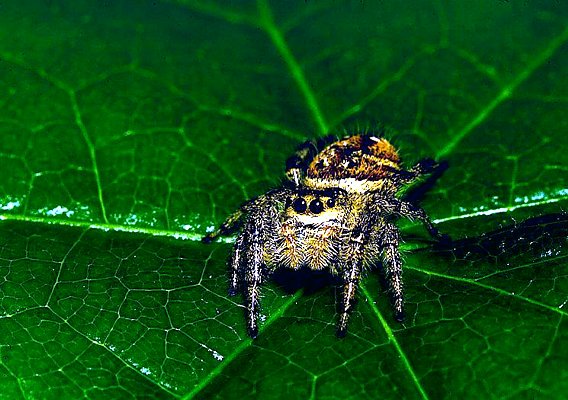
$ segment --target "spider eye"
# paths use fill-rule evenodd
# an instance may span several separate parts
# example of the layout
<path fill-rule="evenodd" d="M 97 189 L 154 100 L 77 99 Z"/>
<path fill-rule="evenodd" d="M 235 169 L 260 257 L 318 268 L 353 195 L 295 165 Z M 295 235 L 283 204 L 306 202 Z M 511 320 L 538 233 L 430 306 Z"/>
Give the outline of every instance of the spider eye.
<path fill-rule="evenodd" d="M 333 198 L 329 198 L 326 203 L 327 207 L 331 208 L 335 206 L 335 200 Z"/>
<path fill-rule="evenodd" d="M 323 203 L 318 199 L 317 199 L 310 202 L 310 206 L 309 207 L 311 212 L 315 214 L 318 214 L 322 212 L 324 208 Z"/>
<path fill-rule="evenodd" d="M 306 211 L 307 207 L 307 204 L 304 198 L 300 197 L 299 197 L 295 199 L 292 204 L 293 209 L 298 213 L 302 213 Z"/>

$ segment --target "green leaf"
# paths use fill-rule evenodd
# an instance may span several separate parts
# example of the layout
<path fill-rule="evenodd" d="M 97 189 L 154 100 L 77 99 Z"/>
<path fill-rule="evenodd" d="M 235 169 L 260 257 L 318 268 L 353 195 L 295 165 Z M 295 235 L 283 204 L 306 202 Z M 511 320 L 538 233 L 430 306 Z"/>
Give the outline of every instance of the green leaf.
<path fill-rule="evenodd" d="M 444 2 L 344 1 L 252 2 L 168 1 L 75 2 L 31 0 L 0 5 L 0 381 L 2 398 L 359 398 L 567 398 L 568 390 L 567 312 L 568 286 L 566 228 L 567 181 L 568 9 L 565 2 Z M 422 205 L 444 232 L 459 240 L 453 249 L 441 249 L 428 242 L 422 228 L 401 220 L 406 245 L 405 274 L 408 314 L 405 324 L 394 322 L 379 274 L 370 273 L 364 280 L 346 339 L 335 338 L 335 289 L 327 286 L 311 294 L 298 291 L 290 294 L 273 282 L 263 288 L 261 333 L 255 342 L 246 337 L 241 299 L 227 297 L 226 261 L 231 244 L 203 245 L 197 240 L 245 200 L 279 184 L 285 160 L 299 142 L 333 132 L 373 129 L 379 123 L 389 128 L 389 136 L 409 163 L 425 156 L 448 161 L 450 167 L 425 195 Z"/>

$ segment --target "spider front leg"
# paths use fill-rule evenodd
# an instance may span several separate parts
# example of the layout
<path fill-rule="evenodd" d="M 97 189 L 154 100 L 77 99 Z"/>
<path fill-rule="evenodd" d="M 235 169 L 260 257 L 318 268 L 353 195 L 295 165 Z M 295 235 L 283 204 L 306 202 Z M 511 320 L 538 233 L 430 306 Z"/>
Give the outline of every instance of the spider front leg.
<path fill-rule="evenodd" d="M 428 158 L 424 158 L 426 159 L 421 160 L 416 164 L 410 168 L 410 172 L 412 172 L 415 176 L 415 180 L 423 175 L 430 174 L 434 172 L 442 165 L 438 163 L 432 159 Z"/>
<path fill-rule="evenodd" d="M 254 339 L 258 336 L 258 317 L 260 305 L 260 286 L 263 280 L 262 255 L 263 251 L 261 243 L 255 242 L 254 241 L 249 245 L 248 252 L 251 258 L 247 258 L 244 276 L 244 291 L 246 310 L 246 314 L 247 330 L 250 337 Z"/>
<path fill-rule="evenodd" d="M 272 270 L 266 264 L 266 255 L 275 251 L 270 245 L 270 235 L 275 230 L 278 223 L 278 211 L 284 203 L 288 193 L 288 190 L 274 190 L 249 203 L 249 213 L 242 232 L 237 239 L 231 266 L 231 277 L 230 290 L 242 287 L 245 299 L 247 330 L 250 337 L 256 338 L 258 334 L 258 318 L 260 307 L 260 288 L 264 280 L 271 274 Z"/>
<path fill-rule="evenodd" d="M 233 247 L 233 253 L 230 259 L 229 264 L 230 277 L 228 294 L 232 296 L 236 295 L 242 286 L 245 299 L 247 328 L 248 333 L 253 339 L 257 337 L 258 333 L 258 327 L 257 323 L 259 310 L 260 288 L 263 273 L 262 268 L 262 260 L 263 250 L 259 232 L 254 223 L 254 218 L 249 218 L 243 230 L 237 238 Z M 229 234 L 236 229 L 238 223 L 245 213 L 244 206 L 229 216 L 219 229 L 209 234 L 201 240 L 205 243 L 209 243 L 214 240 L 219 236 Z"/>
<path fill-rule="evenodd" d="M 235 296 L 238 292 L 241 281 L 240 274 L 241 276 L 241 270 L 246 261 L 245 260 L 244 254 L 246 254 L 245 235 L 241 233 L 237 238 L 234 245 L 233 249 L 233 253 L 230 259 L 229 263 L 230 275 L 229 288 L 228 292 L 229 296 Z"/>
<path fill-rule="evenodd" d="M 341 271 L 343 286 L 340 304 L 340 314 L 337 332 L 337 337 L 344 337 L 347 330 L 348 320 L 352 311 L 355 301 L 356 292 L 359 285 L 362 270 L 364 247 L 367 240 L 367 235 L 361 230 L 352 232 L 350 239 L 340 257 L 339 266 L 339 271 Z"/>
<path fill-rule="evenodd" d="M 402 260 L 399 249 L 400 241 L 400 236 L 398 228 L 393 224 L 386 224 L 381 238 L 382 246 L 382 258 L 394 310 L 394 318 L 401 323 L 404 319 L 404 299 L 402 275 Z"/>
<path fill-rule="evenodd" d="M 229 235 L 237 230 L 240 222 L 242 218 L 245 214 L 245 208 L 248 203 L 245 203 L 245 205 L 241 206 L 238 210 L 233 213 L 222 223 L 218 229 L 208 234 L 202 238 L 202 243 L 210 243 L 215 240 L 220 236 L 224 236 Z"/>
<path fill-rule="evenodd" d="M 287 179 L 295 186 L 298 187 L 305 176 L 308 165 L 316 153 L 315 145 L 310 140 L 298 146 L 293 156 L 289 157 L 286 161 L 286 170 L 285 174 Z"/>
<path fill-rule="evenodd" d="M 307 141 L 298 146 L 294 154 L 286 160 L 286 177 L 294 186 L 298 187 L 305 177 L 307 169 L 310 163 L 323 147 L 335 141 L 336 139 L 332 134 L 315 141 Z"/>

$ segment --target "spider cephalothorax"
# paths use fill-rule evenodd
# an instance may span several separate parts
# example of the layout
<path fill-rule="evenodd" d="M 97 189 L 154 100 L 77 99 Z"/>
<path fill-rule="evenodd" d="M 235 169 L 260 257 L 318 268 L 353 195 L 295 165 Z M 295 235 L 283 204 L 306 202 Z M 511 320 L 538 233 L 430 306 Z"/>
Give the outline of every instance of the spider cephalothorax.
<path fill-rule="evenodd" d="M 233 295 L 241 291 L 245 297 L 247 326 L 250 337 L 257 337 L 260 290 L 260 285 L 279 267 L 296 269 L 306 267 L 316 270 L 327 269 L 330 273 L 339 277 L 342 283 L 338 336 L 344 336 L 361 276 L 364 270 L 382 261 L 389 284 L 396 319 L 402 321 L 404 314 L 402 275 L 402 262 L 399 250 L 399 231 L 393 221 L 396 216 L 421 220 L 431 235 L 439 236 L 423 209 L 396 197 L 397 191 L 422 176 L 431 172 L 438 166 L 433 160 L 425 159 L 408 170 L 404 170 L 396 150 L 386 139 L 368 135 L 354 135 L 331 143 L 321 149 L 314 143 L 307 142 L 300 146 L 295 154 L 286 161 L 286 184 L 245 203 L 215 231 L 205 237 L 207 243 L 218 236 L 233 233 L 243 223 L 229 263 L 230 275 L 229 294 Z"/>

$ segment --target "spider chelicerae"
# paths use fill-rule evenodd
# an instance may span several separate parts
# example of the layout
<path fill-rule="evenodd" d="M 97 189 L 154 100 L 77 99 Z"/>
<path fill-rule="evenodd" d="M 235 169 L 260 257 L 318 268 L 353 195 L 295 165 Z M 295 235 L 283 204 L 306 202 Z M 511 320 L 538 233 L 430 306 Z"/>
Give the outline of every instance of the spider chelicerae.
<path fill-rule="evenodd" d="M 397 216 L 420 220 L 432 236 L 439 239 L 440 235 L 423 209 L 396 197 L 399 190 L 436 169 L 439 165 L 431 159 L 422 160 L 408 170 L 403 169 L 396 149 L 384 138 L 363 134 L 332 141 L 328 138 L 323 143 L 305 142 L 286 163 L 286 179 L 283 185 L 245 203 L 216 230 L 203 238 L 203 242 L 209 242 L 221 235 L 228 235 L 242 228 L 236 240 L 229 263 L 230 276 L 229 295 L 244 293 L 248 333 L 253 338 L 257 337 L 260 293 L 261 286 L 275 270 L 281 267 L 295 269 L 307 267 L 313 270 L 327 270 L 341 281 L 341 288 L 337 334 L 340 338 L 345 335 L 362 272 L 382 261 L 392 299 L 395 320 L 402 321 L 404 317 L 404 298 L 402 275 L 402 258 L 399 250 L 400 234 L 394 222 Z"/>

